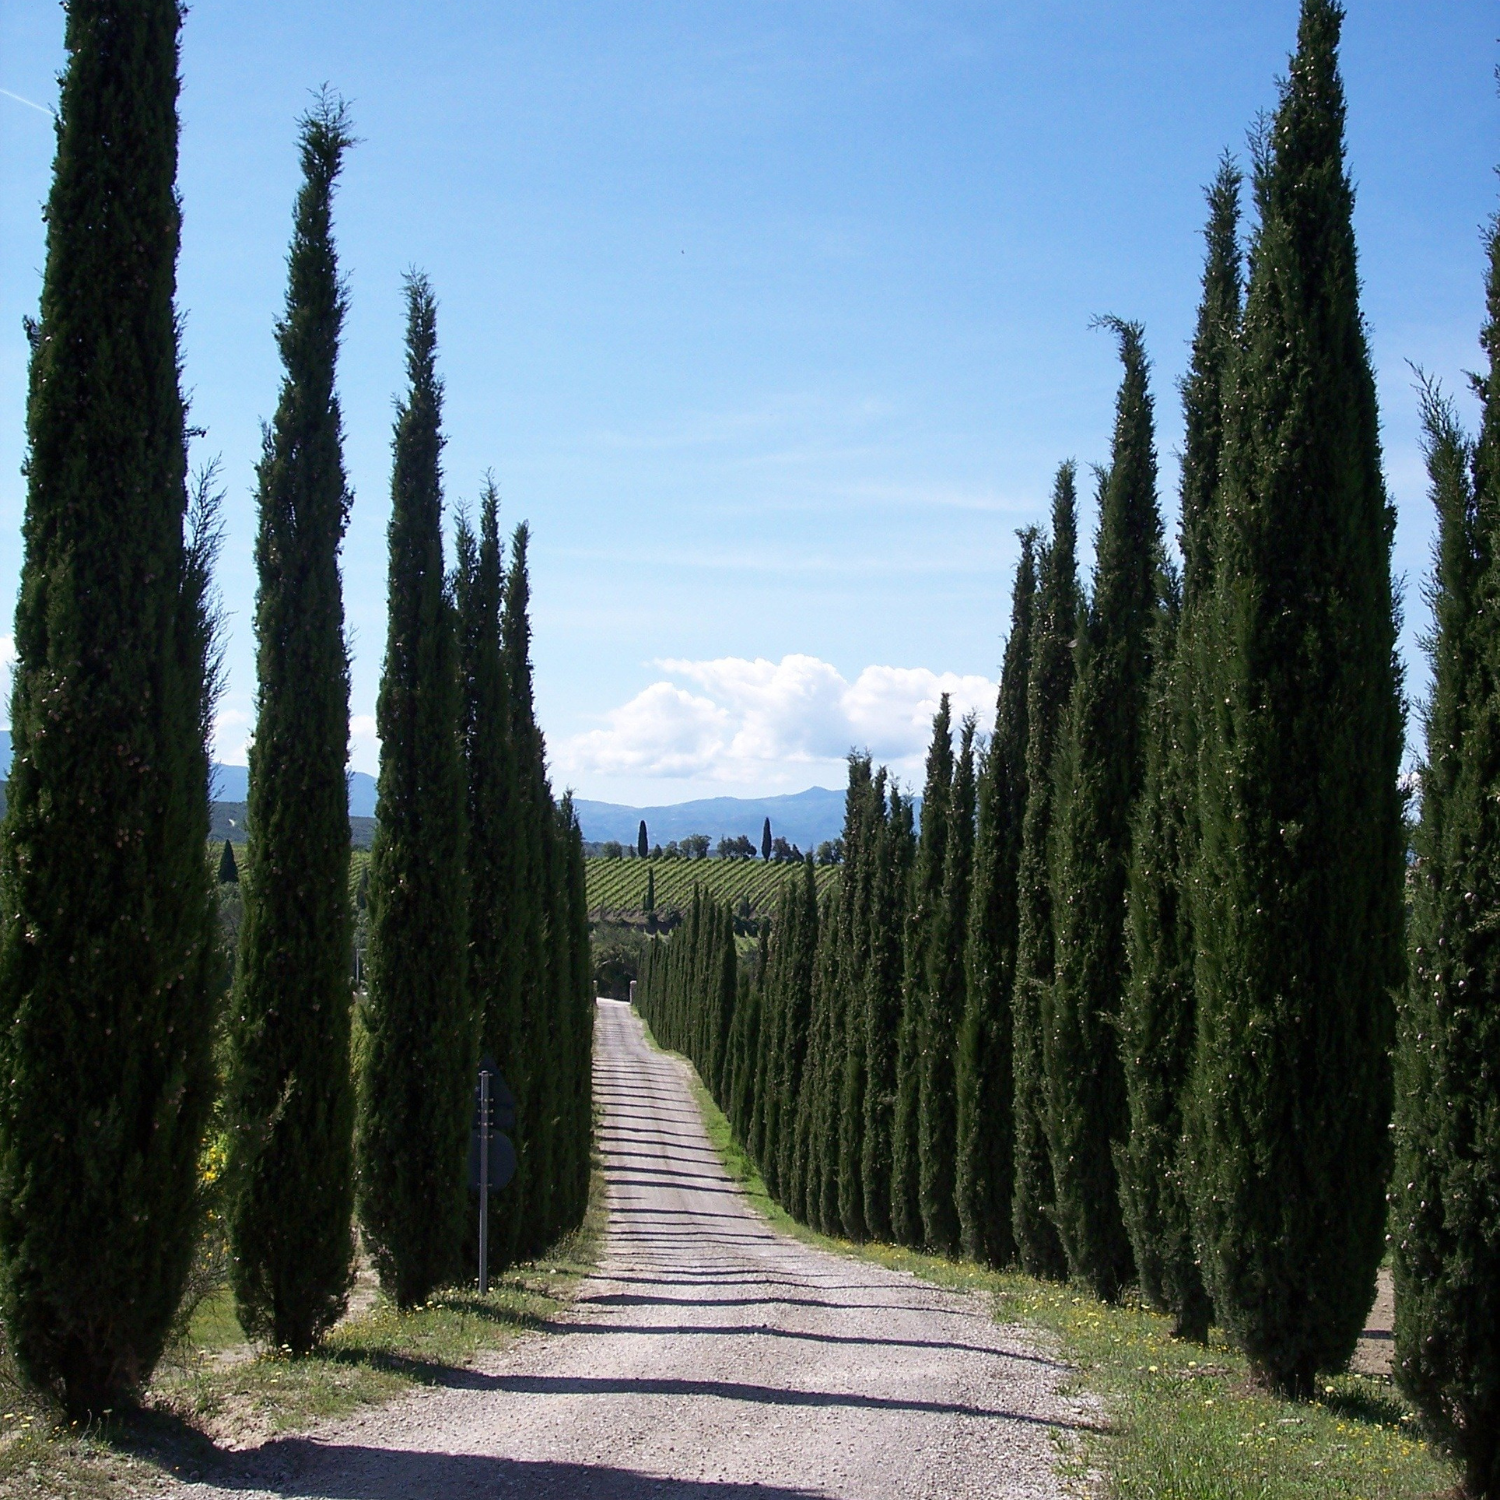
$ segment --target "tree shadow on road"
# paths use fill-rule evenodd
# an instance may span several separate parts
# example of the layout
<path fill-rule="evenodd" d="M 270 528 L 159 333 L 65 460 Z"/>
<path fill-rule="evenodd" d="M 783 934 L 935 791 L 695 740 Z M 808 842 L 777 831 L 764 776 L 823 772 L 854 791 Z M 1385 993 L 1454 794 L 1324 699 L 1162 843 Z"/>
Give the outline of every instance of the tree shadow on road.
<path fill-rule="evenodd" d="M 816 1491 L 756 1483 L 662 1478 L 603 1465 L 521 1460 L 475 1455 L 414 1452 L 286 1439 L 259 1450 L 251 1463 L 238 1472 L 211 1476 L 221 1489 L 272 1494 L 290 1500 L 435 1500 L 439 1497 L 556 1497 L 560 1500 L 751 1500 L 811 1500 Z"/>

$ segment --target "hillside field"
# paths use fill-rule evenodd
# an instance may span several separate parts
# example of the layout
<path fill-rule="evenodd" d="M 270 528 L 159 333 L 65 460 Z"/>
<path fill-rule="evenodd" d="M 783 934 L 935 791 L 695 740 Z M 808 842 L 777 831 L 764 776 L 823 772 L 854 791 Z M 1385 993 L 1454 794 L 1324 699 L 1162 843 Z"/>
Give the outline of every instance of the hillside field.
<path fill-rule="evenodd" d="M 659 911 L 681 910 L 690 905 L 695 884 L 735 909 L 746 898 L 753 914 L 773 911 L 785 880 L 801 874 L 800 863 L 771 863 L 761 860 L 655 860 L 590 858 L 585 861 L 589 911 L 636 912 L 644 909 L 648 872 L 655 871 L 655 907 Z M 819 866 L 815 872 L 820 895 L 838 878 L 838 866 Z"/>

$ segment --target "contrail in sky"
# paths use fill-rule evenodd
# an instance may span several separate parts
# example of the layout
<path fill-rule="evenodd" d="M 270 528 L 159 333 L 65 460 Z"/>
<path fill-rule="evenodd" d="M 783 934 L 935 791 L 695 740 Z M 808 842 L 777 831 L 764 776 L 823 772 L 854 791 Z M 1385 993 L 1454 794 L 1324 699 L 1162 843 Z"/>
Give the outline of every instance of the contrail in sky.
<path fill-rule="evenodd" d="M 50 108 L 35 102 L 6 89 L 0 88 L 0 95 L 4 96 L 54 118 L 56 113 Z"/>

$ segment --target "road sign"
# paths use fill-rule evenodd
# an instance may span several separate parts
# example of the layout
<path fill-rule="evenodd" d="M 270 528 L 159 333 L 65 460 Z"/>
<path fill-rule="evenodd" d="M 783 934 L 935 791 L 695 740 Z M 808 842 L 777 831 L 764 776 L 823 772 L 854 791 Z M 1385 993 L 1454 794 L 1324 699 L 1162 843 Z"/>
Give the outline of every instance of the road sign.
<path fill-rule="evenodd" d="M 514 1145 L 507 1135 L 492 1130 L 489 1140 L 489 1168 L 487 1186 L 490 1190 L 503 1189 L 512 1179 L 516 1171 L 517 1161 Z M 468 1162 L 468 1181 L 471 1191 L 481 1188 L 481 1160 L 479 1131 L 471 1132 Z"/>

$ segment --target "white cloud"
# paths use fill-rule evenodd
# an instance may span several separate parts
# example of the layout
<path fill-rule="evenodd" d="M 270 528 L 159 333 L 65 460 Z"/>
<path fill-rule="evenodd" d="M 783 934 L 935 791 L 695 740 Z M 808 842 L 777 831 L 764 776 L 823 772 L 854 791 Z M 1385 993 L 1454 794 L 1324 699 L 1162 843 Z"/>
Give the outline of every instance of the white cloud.
<path fill-rule="evenodd" d="M 248 745 L 252 723 L 251 715 L 246 710 L 222 707 L 215 712 L 212 753 L 214 761 L 226 765 L 246 765 L 248 760 Z"/>
<path fill-rule="evenodd" d="M 378 774 L 379 762 L 379 741 L 376 731 L 375 715 L 363 715 L 355 714 L 350 719 L 350 743 L 349 764 L 351 769 L 374 775 Z"/>
<path fill-rule="evenodd" d="M 919 774 L 941 693 L 950 693 L 956 719 L 973 710 L 986 732 L 992 721 L 996 684 L 981 676 L 934 672 L 926 668 L 866 667 L 852 683 L 830 664 L 810 655 L 793 654 L 776 661 L 727 657 L 709 661 L 664 660 L 655 663 L 665 676 L 604 717 L 604 727 L 575 736 L 558 747 L 558 764 L 569 773 L 682 779 L 768 786 L 804 786 L 817 777 L 841 774 L 840 763 L 851 748 L 866 749 L 908 781 Z"/>

